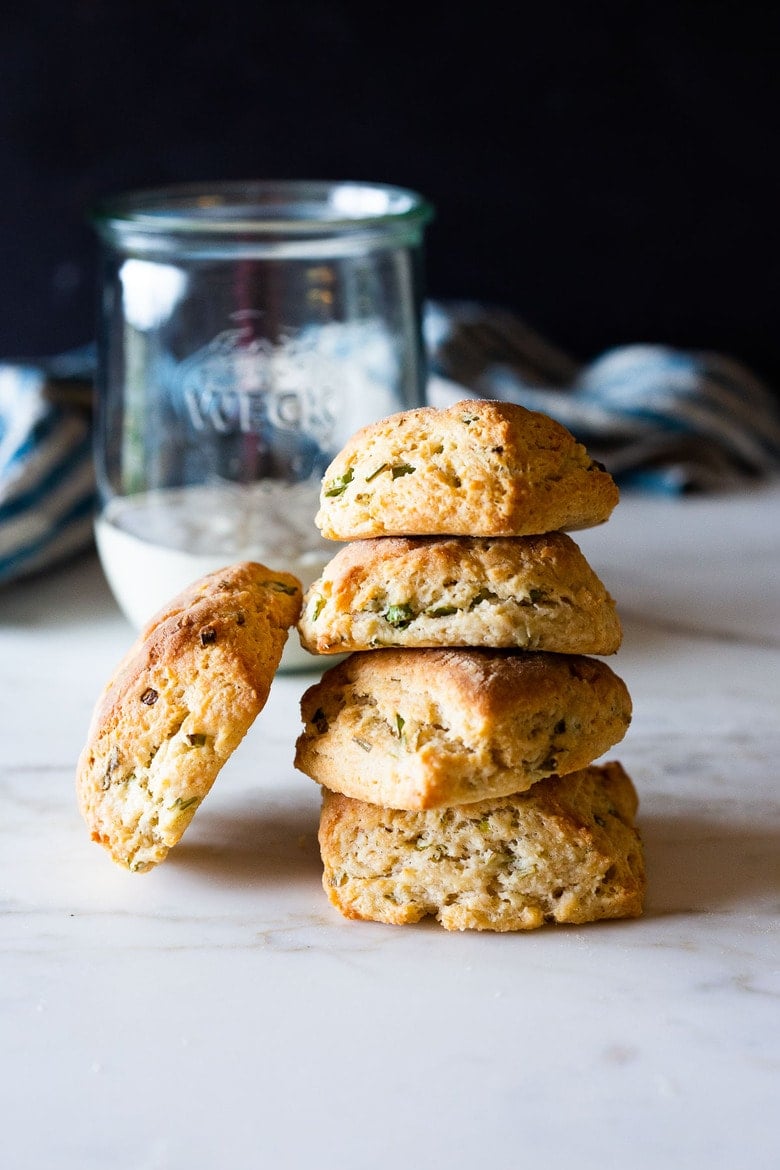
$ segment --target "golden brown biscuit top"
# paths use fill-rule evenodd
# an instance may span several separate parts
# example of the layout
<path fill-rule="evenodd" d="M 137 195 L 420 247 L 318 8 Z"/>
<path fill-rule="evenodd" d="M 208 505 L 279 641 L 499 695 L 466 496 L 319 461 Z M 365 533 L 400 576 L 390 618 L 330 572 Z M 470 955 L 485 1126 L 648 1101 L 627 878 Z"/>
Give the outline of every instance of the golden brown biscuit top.
<path fill-rule="evenodd" d="M 149 620 L 114 672 L 96 706 L 90 727 L 90 737 L 111 718 L 136 680 L 145 677 L 151 668 L 168 662 L 173 670 L 197 645 L 204 649 L 217 644 L 227 646 L 247 677 L 262 676 L 263 689 L 269 685 L 277 663 L 264 661 L 271 647 L 259 646 L 255 637 L 247 638 L 243 633 L 247 617 L 261 609 L 272 626 L 285 630 L 293 626 L 301 612 L 302 586 L 293 574 L 271 569 L 257 562 L 239 562 L 201 577 L 172 598 Z"/>
<path fill-rule="evenodd" d="M 537 697 L 548 693 L 557 697 L 565 680 L 594 686 L 606 679 L 618 689 L 630 710 L 630 699 L 623 683 L 603 661 L 586 656 L 494 649 L 454 648 L 427 648 L 423 649 L 388 648 L 355 653 L 327 672 L 302 696 L 301 705 L 305 722 L 313 701 L 347 686 L 379 697 L 386 692 L 408 693 L 415 692 L 444 696 L 475 716 L 489 717 L 516 708 L 523 695 Z"/>
<path fill-rule="evenodd" d="M 605 521 L 618 501 L 618 490 L 608 472 L 590 458 L 586 450 L 565 427 L 546 415 L 509 403 L 479 399 L 462 401 L 444 410 L 428 407 L 397 413 L 360 429 L 351 437 L 324 474 L 316 524 L 327 538 L 345 541 L 373 536 L 402 535 L 445 535 L 510 536 L 586 527 Z"/>

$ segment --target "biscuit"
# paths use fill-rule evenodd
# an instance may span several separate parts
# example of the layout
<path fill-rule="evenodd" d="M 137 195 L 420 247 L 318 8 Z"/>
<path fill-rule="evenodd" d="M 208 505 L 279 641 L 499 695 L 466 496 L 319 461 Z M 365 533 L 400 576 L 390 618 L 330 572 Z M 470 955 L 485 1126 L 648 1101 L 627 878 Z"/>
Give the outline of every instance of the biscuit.
<path fill-rule="evenodd" d="M 533 929 L 548 923 L 585 923 L 603 919 L 641 916 L 646 884 L 641 840 L 633 822 L 638 803 L 633 784 L 618 762 L 540 781 L 527 792 L 442 810 L 418 812 L 392 810 L 324 791 L 318 839 L 324 865 L 323 886 L 330 901 L 345 917 L 408 925 L 432 914 L 448 930 L 519 931 Z"/>
<path fill-rule="evenodd" d="M 118 667 L 97 704 L 77 769 L 77 801 L 94 840 L 105 847 L 116 862 L 138 873 L 156 865 L 180 839 L 215 778 L 264 705 L 289 631 L 299 615 L 303 590 L 295 577 L 248 561 L 208 574 L 177 596 L 152 619 Z"/>
<path fill-rule="evenodd" d="M 562 532 L 545 535 L 515 538 L 480 538 L 386 537 L 354 542 L 341 549 L 307 591 L 298 628 L 302 645 L 313 654 L 331 654 L 390 646 L 417 647 L 456 646 L 515 648 L 563 653 L 607 655 L 615 652 L 621 643 L 621 627 L 614 602 L 574 541 Z"/>
<path fill-rule="evenodd" d="M 300 699 L 304 729 L 297 739 L 295 766 L 321 785 L 354 798 L 398 809 L 428 809 L 506 795 L 526 789 L 550 773 L 563 774 L 583 768 L 624 737 L 631 718 L 631 700 L 625 684 L 600 660 L 583 656 L 473 649 L 386 649 L 353 654 L 323 675 Z"/>
<path fill-rule="evenodd" d="M 462 401 L 446 409 L 424 407 L 392 415 L 355 432 L 324 474 L 316 523 L 325 537 L 341 541 L 391 535 L 438 535 L 517 536 L 586 528 L 605 522 L 618 502 L 618 490 L 611 476 L 562 425 L 547 416 L 510 403 L 476 399 Z"/>

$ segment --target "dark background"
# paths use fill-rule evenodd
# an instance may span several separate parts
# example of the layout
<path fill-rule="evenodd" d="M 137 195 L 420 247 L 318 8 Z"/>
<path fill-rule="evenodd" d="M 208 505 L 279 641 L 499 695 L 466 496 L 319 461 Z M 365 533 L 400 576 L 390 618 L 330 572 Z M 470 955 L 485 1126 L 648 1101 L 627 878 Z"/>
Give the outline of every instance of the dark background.
<path fill-rule="evenodd" d="M 588 3 L 388 5 L 280 0 L 243 5 L 84 0 L 32 1 L 3 16 L 0 45 L 0 357 L 48 355 L 92 339 L 96 275 L 95 240 L 85 217 L 96 197 L 129 188 L 186 180 L 299 177 L 379 180 L 415 187 L 433 200 L 438 212 L 427 238 L 427 284 L 431 297 L 473 299 L 508 307 L 583 361 L 614 344 L 641 341 L 714 348 L 742 360 L 780 386 L 778 210 L 778 7 L 775 3 Z"/>

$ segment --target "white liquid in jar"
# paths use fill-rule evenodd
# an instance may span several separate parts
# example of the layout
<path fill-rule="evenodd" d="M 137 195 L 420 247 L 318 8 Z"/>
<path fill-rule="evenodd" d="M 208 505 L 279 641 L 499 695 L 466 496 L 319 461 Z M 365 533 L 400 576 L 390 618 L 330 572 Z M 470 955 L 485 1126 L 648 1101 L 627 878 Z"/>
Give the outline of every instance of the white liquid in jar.
<path fill-rule="evenodd" d="M 257 560 L 270 568 L 294 573 L 306 590 L 341 546 L 323 540 L 313 523 L 318 504 L 318 484 L 309 483 L 290 485 L 271 480 L 245 486 L 223 483 L 155 491 L 112 500 L 97 519 L 95 529 L 98 552 L 107 580 L 122 611 L 137 630 L 177 593 L 202 575 L 242 560 Z M 307 670 L 319 671 L 338 660 L 311 655 L 301 647 L 296 629 L 290 631 L 279 668 L 283 671 Z"/>

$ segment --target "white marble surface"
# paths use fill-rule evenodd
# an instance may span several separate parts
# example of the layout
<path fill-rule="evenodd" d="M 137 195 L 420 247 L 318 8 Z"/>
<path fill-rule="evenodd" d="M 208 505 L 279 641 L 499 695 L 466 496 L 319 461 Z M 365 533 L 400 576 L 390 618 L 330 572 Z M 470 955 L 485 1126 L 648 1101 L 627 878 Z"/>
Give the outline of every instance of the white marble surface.
<path fill-rule="evenodd" d="M 122 872 L 87 836 L 74 802 L 73 772 L 96 695 L 131 637 L 93 557 L 0 592 L 0 687 L 4 747 L 0 769 L 0 898 L 2 917 L 0 1164 L 12 1170 L 267 1168 L 514 1167 L 773 1169 L 780 1165 L 780 486 L 714 498 L 670 500 L 625 496 L 609 524 L 576 538 L 620 604 L 625 644 L 612 663 L 632 692 L 636 714 L 625 741 L 608 756 L 622 760 L 637 784 L 649 879 L 646 915 L 639 921 L 542 930 L 525 935 L 449 934 L 434 925 L 399 928 L 343 921 L 324 900 L 316 845 L 317 789 L 291 766 L 300 694 L 313 676 L 278 676 L 266 709 L 222 775 L 182 844 L 159 869 L 143 876 Z"/>

